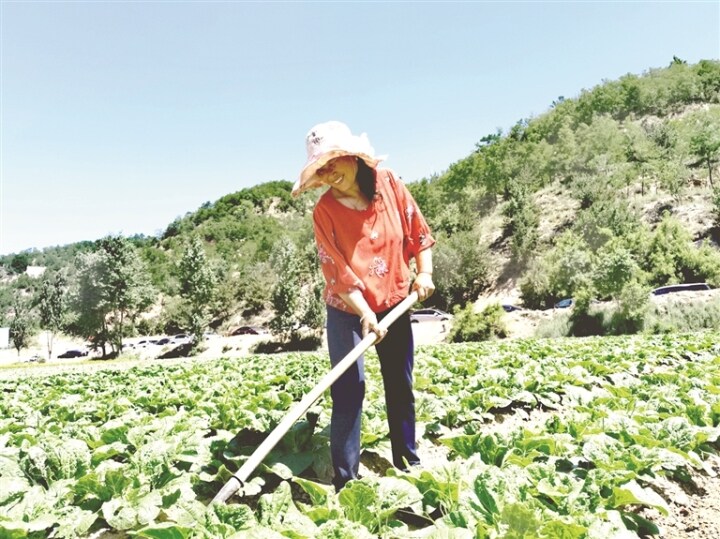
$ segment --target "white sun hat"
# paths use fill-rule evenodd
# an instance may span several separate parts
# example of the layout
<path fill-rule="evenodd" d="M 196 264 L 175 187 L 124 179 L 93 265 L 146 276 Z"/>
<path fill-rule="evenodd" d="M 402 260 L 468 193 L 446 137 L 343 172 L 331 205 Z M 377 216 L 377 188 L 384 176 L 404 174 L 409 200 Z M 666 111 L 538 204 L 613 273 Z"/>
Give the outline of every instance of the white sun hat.
<path fill-rule="evenodd" d="M 347 125 L 338 121 L 329 121 L 314 126 L 306 136 L 307 161 L 302 170 L 299 178 L 295 183 L 292 192 L 293 196 L 297 196 L 306 190 L 321 186 L 322 183 L 315 173 L 331 160 L 338 157 L 349 155 L 357 156 L 372 168 L 376 168 L 380 161 L 384 160 L 387 156 L 376 156 L 365 132 L 358 136 L 353 136 Z"/>

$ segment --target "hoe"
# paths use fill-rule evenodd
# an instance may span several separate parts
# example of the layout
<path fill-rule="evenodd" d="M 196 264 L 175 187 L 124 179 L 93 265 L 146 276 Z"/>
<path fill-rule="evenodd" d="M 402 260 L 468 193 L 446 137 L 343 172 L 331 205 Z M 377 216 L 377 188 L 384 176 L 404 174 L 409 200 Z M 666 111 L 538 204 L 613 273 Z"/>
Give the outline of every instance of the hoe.
<path fill-rule="evenodd" d="M 296 404 L 290 411 L 223 487 L 210 503 L 225 502 L 240 488 L 244 485 L 250 475 L 294 424 L 320 397 L 376 340 L 376 335 L 370 332 L 340 362 L 319 381 L 317 385 Z M 380 321 L 379 326 L 386 329 L 417 301 L 418 297 L 417 292 L 413 292 Z"/>

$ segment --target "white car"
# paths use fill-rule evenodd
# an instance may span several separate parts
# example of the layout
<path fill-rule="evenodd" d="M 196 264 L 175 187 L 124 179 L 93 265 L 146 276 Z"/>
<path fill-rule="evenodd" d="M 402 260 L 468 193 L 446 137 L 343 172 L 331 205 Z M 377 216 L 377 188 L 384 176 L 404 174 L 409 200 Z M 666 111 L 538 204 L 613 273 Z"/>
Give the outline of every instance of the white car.
<path fill-rule="evenodd" d="M 416 323 L 430 321 L 447 321 L 451 319 L 451 315 L 442 311 L 438 309 L 423 309 L 417 310 L 411 313 L 410 316 L 411 323 Z"/>

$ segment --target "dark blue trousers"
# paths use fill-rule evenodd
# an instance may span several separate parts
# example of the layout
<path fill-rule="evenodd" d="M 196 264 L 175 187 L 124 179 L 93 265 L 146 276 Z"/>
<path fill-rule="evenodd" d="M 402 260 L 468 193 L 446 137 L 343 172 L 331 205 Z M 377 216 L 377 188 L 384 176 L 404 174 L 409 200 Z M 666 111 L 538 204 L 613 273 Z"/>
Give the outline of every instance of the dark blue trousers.
<path fill-rule="evenodd" d="M 404 470 L 408 464 L 415 465 L 420 463 L 416 452 L 414 395 L 412 390 L 414 357 L 414 344 L 409 314 L 405 313 L 391 325 L 386 336 L 376 347 L 380 362 L 383 380 L 394 466 Z M 335 476 L 333 482 L 338 491 L 350 480 L 357 478 L 360 458 L 360 441 L 362 408 L 365 392 L 364 355 L 362 356 L 332 385 L 331 452 Z M 330 359 L 333 367 L 343 359 L 362 339 L 360 320 L 358 316 L 327 306 L 327 334 Z M 382 319 L 389 311 L 378 313 L 378 319 Z"/>

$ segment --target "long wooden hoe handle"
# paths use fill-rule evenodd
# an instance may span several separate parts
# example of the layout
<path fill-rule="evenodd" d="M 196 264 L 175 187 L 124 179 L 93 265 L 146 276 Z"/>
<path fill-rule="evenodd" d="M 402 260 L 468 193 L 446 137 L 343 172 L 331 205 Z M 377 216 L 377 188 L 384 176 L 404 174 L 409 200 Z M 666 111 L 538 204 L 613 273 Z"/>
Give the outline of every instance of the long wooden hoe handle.
<path fill-rule="evenodd" d="M 243 485 L 250 475 L 294 424 L 347 369 L 376 341 L 376 335 L 371 332 L 330 371 L 326 374 L 310 392 L 297 404 L 292 409 L 258 447 L 250 457 L 224 486 L 214 498 L 211 503 L 224 502 L 229 498 Z M 413 292 L 399 304 L 379 322 L 379 326 L 386 329 L 416 302 L 418 298 L 417 292 Z"/>

